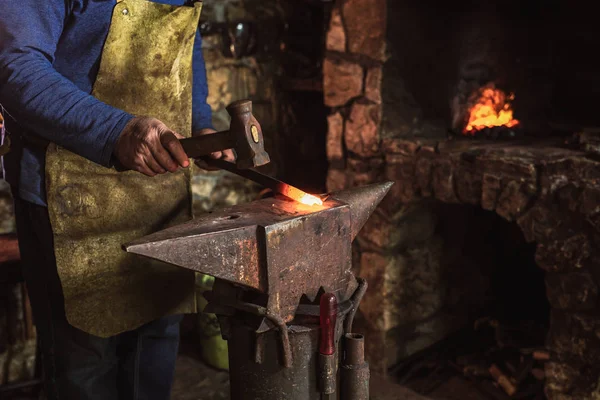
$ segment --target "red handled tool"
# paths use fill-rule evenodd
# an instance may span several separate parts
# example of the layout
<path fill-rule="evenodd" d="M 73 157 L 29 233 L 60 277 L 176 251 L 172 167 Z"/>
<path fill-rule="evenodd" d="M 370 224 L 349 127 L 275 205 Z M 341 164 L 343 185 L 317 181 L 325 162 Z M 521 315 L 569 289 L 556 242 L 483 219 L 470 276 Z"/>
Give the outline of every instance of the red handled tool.
<path fill-rule="evenodd" d="M 320 385 L 323 395 L 323 399 L 331 399 L 336 390 L 336 359 L 335 355 L 336 351 L 335 339 L 338 305 L 336 296 L 332 293 L 324 293 L 320 299 L 320 341 L 319 345 L 320 375 Z"/>

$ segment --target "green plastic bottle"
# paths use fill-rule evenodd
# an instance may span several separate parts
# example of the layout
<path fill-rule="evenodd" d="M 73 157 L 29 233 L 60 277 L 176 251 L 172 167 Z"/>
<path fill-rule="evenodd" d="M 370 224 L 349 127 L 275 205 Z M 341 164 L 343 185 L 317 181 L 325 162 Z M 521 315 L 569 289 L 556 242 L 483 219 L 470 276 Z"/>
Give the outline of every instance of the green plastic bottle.
<path fill-rule="evenodd" d="M 203 296 L 204 292 L 212 289 L 214 278 L 210 276 L 202 274 L 197 274 L 196 285 L 198 309 L 198 321 L 201 349 L 201 355 L 204 361 L 209 365 L 214 368 L 222 370 L 228 370 L 229 366 L 227 341 L 223 340 L 221 335 L 219 323 L 215 314 L 206 313 L 202 312 L 208 303 Z"/>

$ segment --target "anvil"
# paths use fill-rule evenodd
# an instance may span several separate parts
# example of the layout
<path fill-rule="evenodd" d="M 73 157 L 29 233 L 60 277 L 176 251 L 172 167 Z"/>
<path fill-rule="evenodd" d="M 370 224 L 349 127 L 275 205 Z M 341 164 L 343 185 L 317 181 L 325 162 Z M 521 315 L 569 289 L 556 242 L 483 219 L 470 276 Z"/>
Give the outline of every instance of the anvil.
<path fill-rule="evenodd" d="M 124 245 L 126 251 L 212 276 L 260 293 L 266 294 L 268 298 L 266 308 L 271 315 L 275 315 L 287 323 L 293 320 L 302 295 L 313 301 L 321 289 L 336 295 L 340 301 L 348 300 L 358 285 L 351 271 L 351 244 L 359 231 L 391 187 L 391 181 L 337 192 L 324 196 L 323 206 L 309 206 L 283 198 L 268 198 L 230 207 L 200 216 L 184 224 L 161 231 Z"/>

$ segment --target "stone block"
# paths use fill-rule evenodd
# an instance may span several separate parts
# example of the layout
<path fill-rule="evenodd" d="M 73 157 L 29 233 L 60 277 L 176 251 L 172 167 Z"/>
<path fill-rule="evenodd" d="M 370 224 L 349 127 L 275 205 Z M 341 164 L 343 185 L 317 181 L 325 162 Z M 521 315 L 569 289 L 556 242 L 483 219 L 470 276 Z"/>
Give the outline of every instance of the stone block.
<path fill-rule="evenodd" d="M 421 196 L 426 197 L 432 196 L 433 192 L 432 184 L 433 172 L 433 161 L 435 157 L 435 149 L 429 146 L 425 146 L 417 153 L 417 157 L 415 169 L 416 187 Z"/>
<path fill-rule="evenodd" d="M 565 181 L 576 181 L 581 180 L 598 181 L 600 178 L 600 162 L 581 156 L 571 156 L 569 157 L 556 157 L 556 160 L 552 160 L 545 163 L 542 179 L 545 180 L 551 177 L 563 177 Z"/>
<path fill-rule="evenodd" d="M 381 88 L 383 73 L 382 67 L 374 67 L 368 69 L 365 84 L 365 97 L 369 100 L 377 104 L 382 104 L 382 86 Z"/>
<path fill-rule="evenodd" d="M 564 224 L 560 215 L 558 215 L 542 204 L 537 204 L 529 210 L 522 216 L 517 219 L 517 222 L 523 231 L 525 238 L 528 242 L 532 242 L 545 243 L 551 241 L 556 240 L 562 227 Z"/>
<path fill-rule="evenodd" d="M 561 310 L 590 310 L 595 309 L 598 303 L 598 288 L 591 274 L 586 271 L 559 274 L 555 273 L 548 273 L 546 276 L 546 290 L 548 299 L 552 307 Z"/>
<path fill-rule="evenodd" d="M 394 194 L 398 202 L 405 203 L 411 202 L 416 198 L 415 175 L 415 156 L 406 156 L 394 154 L 386 154 L 385 178 L 388 180 L 396 181 Z"/>
<path fill-rule="evenodd" d="M 371 184 L 382 180 L 383 170 L 384 164 L 382 159 L 377 157 L 364 159 L 350 158 L 347 159 L 348 171 L 352 179 L 352 186 L 361 186 Z"/>
<path fill-rule="evenodd" d="M 361 314 L 364 318 L 369 330 L 378 331 L 386 331 L 386 318 L 384 310 L 386 309 L 385 298 L 385 281 L 386 271 L 393 261 L 390 257 L 372 252 L 365 252 L 361 254 L 360 269 L 360 276 L 367 281 L 369 287 L 360 305 Z"/>
<path fill-rule="evenodd" d="M 570 364 L 555 362 L 547 362 L 544 367 L 546 376 L 546 390 L 551 392 L 551 396 L 563 393 L 568 393 L 573 389 L 573 385 L 579 375 L 579 371 L 571 366 Z M 556 397 L 549 397 L 550 398 L 558 398 Z"/>
<path fill-rule="evenodd" d="M 502 217 L 509 221 L 513 221 L 525 212 L 529 206 L 536 193 L 536 186 L 535 182 L 519 181 L 512 180 L 504 184 L 496 206 L 496 212 Z"/>
<path fill-rule="evenodd" d="M 420 141 L 414 140 L 409 140 L 394 138 L 387 138 L 382 140 L 382 146 L 384 154 L 397 154 L 407 156 L 415 156 L 421 147 Z"/>
<path fill-rule="evenodd" d="M 325 59 L 323 67 L 324 81 L 324 92 L 325 104 L 330 107 L 338 107 L 344 105 L 354 98 L 361 96 L 363 92 L 363 68 L 359 65 L 352 62 L 341 60 L 334 61 L 330 59 Z"/>
<path fill-rule="evenodd" d="M 482 191 L 481 204 L 483 209 L 491 211 L 495 211 L 501 191 L 502 185 L 501 179 L 497 176 L 490 174 L 484 173 L 482 177 Z"/>
<path fill-rule="evenodd" d="M 547 244 L 541 243 L 538 246 L 536 252 L 536 264 L 546 271 L 557 272 L 570 271 L 582 268 L 583 264 L 590 256 L 590 244 L 587 235 L 582 233 L 563 240 L 559 240 L 553 241 Z"/>
<path fill-rule="evenodd" d="M 595 215 L 600 213 L 600 185 L 591 184 L 585 186 L 581 194 L 579 205 L 579 211 L 586 215 Z"/>
<path fill-rule="evenodd" d="M 380 147 L 379 127 L 381 120 L 381 106 L 375 105 L 355 103 L 352 107 L 350 116 L 345 125 L 345 133 L 344 137 L 347 150 L 363 158 L 372 157 L 378 154 Z"/>
<path fill-rule="evenodd" d="M 513 157 L 503 151 L 490 151 L 485 155 L 480 158 L 484 168 L 484 172 L 496 175 L 503 178 L 503 180 L 514 180 L 519 181 L 523 180 L 530 181 L 536 181 L 537 177 L 537 170 L 535 161 L 524 157 L 518 157 L 517 153 Z"/>
<path fill-rule="evenodd" d="M 339 8 L 334 8 L 332 11 L 329 29 L 327 33 L 326 42 L 326 46 L 327 50 L 341 52 L 346 52 L 346 35 L 342 20 L 341 15 Z"/>
<path fill-rule="evenodd" d="M 437 216 L 430 206 L 422 204 L 415 204 L 393 216 L 393 220 L 396 224 L 396 230 L 392 233 L 391 242 L 394 247 L 407 248 L 412 248 L 421 246 L 433 239 L 435 232 L 438 220 Z"/>
<path fill-rule="evenodd" d="M 460 202 L 473 205 L 480 205 L 482 200 L 482 176 L 481 171 L 476 169 L 476 164 L 462 162 L 458 165 L 455 177 L 456 195 Z"/>
<path fill-rule="evenodd" d="M 398 326 L 426 321 L 438 312 L 443 307 L 444 285 L 442 274 L 441 257 L 443 243 L 440 238 L 433 238 L 425 243 L 408 249 L 401 254 L 394 255 L 386 270 L 384 281 L 382 306 L 385 318 L 385 328 L 389 329 Z"/>
<path fill-rule="evenodd" d="M 460 202 L 454 190 L 454 161 L 448 157 L 439 156 L 433 163 L 432 176 L 432 188 L 435 198 L 443 202 L 456 204 Z"/>
<path fill-rule="evenodd" d="M 375 60 L 384 61 L 385 57 L 386 31 L 386 0 L 346 0 L 343 5 L 343 19 L 346 29 L 348 44 L 348 48 L 351 53 L 360 54 Z"/>
<path fill-rule="evenodd" d="M 387 220 L 382 212 L 375 212 L 367 221 L 358 236 L 358 238 L 362 250 L 370 249 L 379 252 L 384 252 L 391 249 L 394 244 L 390 241 L 393 230 L 397 229 L 391 222 Z"/>
<path fill-rule="evenodd" d="M 327 190 L 331 192 L 342 190 L 348 188 L 350 185 L 350 181 L 347 173 L 343 170 L 338 169 L 330 168 L 327 174 L 327 178 L 326 182 Z"/>
<path fill-rule="evenodd" d="M 547 197 L 549 201 L 555 201 L 560 207 L 573 212 L 577 212 L 580 205 L 580 201 L 582 190 L 580 187 L 573 182 L 566 182 L 562 180 L 553 182 L 549 190 L 545 186 L 541 192 L 547 193 L 551 193 L 553 197 Z"/>
<path fill-rule="evenodd" d="M 392 216 L 402 213 L 405 209 L 407 205 L 399 200 L 404 193 L 403 182 L 394 182 L 394 185 L 391 187 L 389 192 L 383 200 L 380 205 L 381 208 L 387 215 Z"/>
<path fill-rule="evenodd" d="M 327 157 L 330 161 L 342 161 L 344 159 L 343 142 L 344 119 L 340 113 L 335 113 L 327 117 L 328 123 L 328 130 L 326 146 Z"/>

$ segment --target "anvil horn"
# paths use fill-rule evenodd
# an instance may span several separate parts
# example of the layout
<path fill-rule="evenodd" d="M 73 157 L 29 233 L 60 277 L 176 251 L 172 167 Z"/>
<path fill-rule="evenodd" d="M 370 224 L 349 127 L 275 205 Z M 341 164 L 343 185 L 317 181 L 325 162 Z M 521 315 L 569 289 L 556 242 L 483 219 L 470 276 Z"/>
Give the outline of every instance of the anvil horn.
<path fill-rule="evenodd" d="M 349 205 L 351 210 L 351 236 L 353 241 L 357 235 L 376 208 L 386 195 L 394 183 L 392 182 L 386 182 L 349 189 L 334 193 L 330 196 L 335 199 Z"/>

